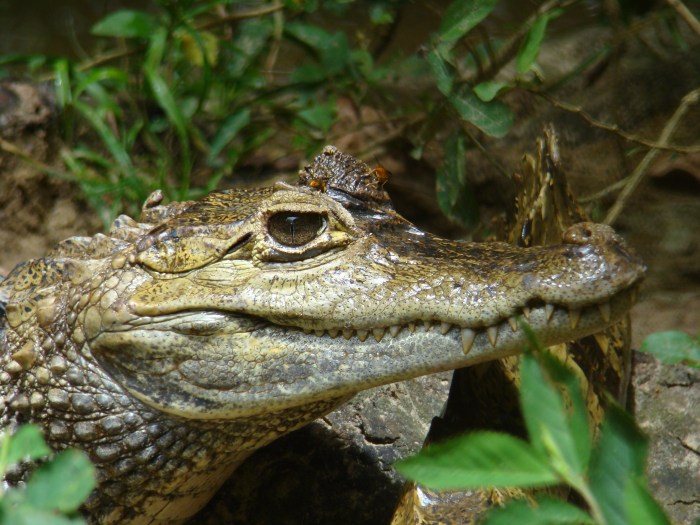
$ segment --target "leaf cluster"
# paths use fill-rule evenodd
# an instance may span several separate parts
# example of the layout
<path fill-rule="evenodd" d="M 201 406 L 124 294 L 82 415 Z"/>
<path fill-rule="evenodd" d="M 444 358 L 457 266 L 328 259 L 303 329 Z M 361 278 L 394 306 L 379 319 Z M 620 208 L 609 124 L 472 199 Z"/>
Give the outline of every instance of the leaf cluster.
<path fill-rule="evenodd" d="M 356 1 L 287 0 L 283 3 L 243 4 L 222 0 L 204 2 L 158 0 L 149 10 L 123 9 L 112 13 L 94 25 L 91 32 L 101 40 L 101 50 L 84 62 L 46 55 L 0 57 L 0 74 L 52 79 L 62 116 L 64 176 L 76 181 L 106 224 L 121 211 L 135 212 L 150 192 L 161 187 L 170 199 L 192 199 L 217 187 L 221 178 L 232 174 L 243 158 L 261 149 L 283 148 L 279 157 L 300 150 L 308 157 L 331 139 L 341 97 L 382 109 L 386 118 L 406 128 L 419 156 L 428 142 L 443 133 L 438 125 L 446 111 L 475 130 L 494 136 L 504 136 L 513 122 L 513 113 L 498 97 L 514 86 L 514 82 L 474 81 L 477 65 L 488 59 L 484 46 L 469 54 L 459 46 L 496 7 L 498 0 L 454 0 L 445 11 L 440 28 L 424 46 L 428 51 L 425 59 L 399 53 L 382 57 L 380 41 L 390 34 L 407 0 L 373 0 L 361 5 Z M 478 216 L 462 171 L 448 169 L 461 162 L 466 135 L 460 132 L 451 140 L 438 193 L 443 210 L 461 222 L 474 223 Z M 518 55 L 518 75 L 533 67 L 547 24 L 559 11 L 546 10 L 534 20 L 523 22 L 529 28 Z M 350 30 L 331 29 L 352 9 L 356 18 L 360 7 L 367 27 Z M 418 95 L 407 100 L 396 96 L 396 84 L 421 86 Z M 495 38 L 488 46 L 497 50 L 502 43 Z M 469 213 L 456 213 L 467 201 Z"/>
<path fill-rule="evenodd" d="M 68 449 L 54 455 L 33 471 L 26 483 L 20 488 L 6 488 L 0 485 L 0 525 L 78 525 L 86 523 L 76 512 L 96 485 L 94 468 L 83 451 Z M 12 436 L 7 431 L 0 433 L 0 478 L 4 479 L 6 472 L 24 462 L 42 460 L 51 454 L 37 426 L 31 425 L 21 426 Z"/>
<path fill-rule="evenodd" d="M 529 438 L 529 442 L 504 433 L 476 431 L 446 442 L 429 446 L 418 454 L 397 464 L 397 469 L 405 476 L 432 489 L 524 488 L 535 489 L 564 485 L 574 491 L 585 504 L 586 511 L 568 502 L 537 492 L 531 500 L 514 500 L 488 513 L 484 524 L 497 525 L 512 523 L 530 524 L 666 525 L 670 523 L 646 487 L 645 468 L 647 441 L 630 416 L 622 408 L 611 402 L 597 438 L 593 439 L 594 429 L 588 420 L 586 407 L 576 375 L 542 348 L 525 354 L 521 361 L 521 377 L 520 402 Z"/>

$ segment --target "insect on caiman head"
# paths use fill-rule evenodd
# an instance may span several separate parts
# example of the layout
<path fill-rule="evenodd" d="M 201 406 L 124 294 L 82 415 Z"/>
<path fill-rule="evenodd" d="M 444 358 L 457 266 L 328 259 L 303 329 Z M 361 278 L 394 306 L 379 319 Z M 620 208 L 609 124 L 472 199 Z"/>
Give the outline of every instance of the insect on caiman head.
<path fill-rule="evenodd" d="M 569 229 L 558 246 L 522 248 L 503 243 L 479 243 L 445 240 L 418 229 L 395 212 L 383 187 L 386 175 L 328 146 L 300 176 L 299 186 L 280 184 L 259 190 L 215 192 L 155 226 L 131 246 L 119 280 L 119 293 L 107 293 L 85 316 L 90 350 L 122 385 L 145 402 L 164 411 L 196 418 L 233 418 L 345 396 L 376 385 L 489 360 L 520 352 L 527 341 L 515 318 L 522 316 L 547 345 L 590 334 L 621 317 L 629 308 L 645 268 L 610 227 L 583 222 Z"/>

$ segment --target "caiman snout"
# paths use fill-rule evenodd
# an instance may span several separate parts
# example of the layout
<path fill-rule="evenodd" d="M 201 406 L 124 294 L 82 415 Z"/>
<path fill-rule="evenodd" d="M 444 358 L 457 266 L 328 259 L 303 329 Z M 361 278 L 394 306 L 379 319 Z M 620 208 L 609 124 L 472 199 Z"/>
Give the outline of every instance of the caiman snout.
<path fill-rule="evenodd" d="M 597 255 L 600 261 L 604 261 L 608 271 L 612 273 L 617 288 L 630 286 L 642 280 L 647 269 L 643 261 L 630 250 L 623 238 L 615 232 L 613 228 L 607 225 L 589 222 L 582 222 L 572 226 L 562 234 L 562 241 L 567 244 L 581 245 L 584 249 L 585 254 L 580 252 L 576 254 L 583 257 Z"/>

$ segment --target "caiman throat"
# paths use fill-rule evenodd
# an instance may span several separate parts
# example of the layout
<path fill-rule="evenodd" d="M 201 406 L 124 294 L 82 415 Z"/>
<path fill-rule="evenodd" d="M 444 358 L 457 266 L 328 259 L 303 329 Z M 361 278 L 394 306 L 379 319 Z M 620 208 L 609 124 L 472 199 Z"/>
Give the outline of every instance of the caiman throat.
<path fill-rule="evenodd" d="M 505 243 L 477 243 L 446 240 L 417 229 L 395 211 L 384 188 L 385 174 L 329 146 L 300 175 L 299 185 L 278 184 L 264 189 L 217 191 L 199 201 L 161 205 L 158 193 L 148 200 L 139 221 L 120 216 L 106 235 L 66 240 L 46 257 L 18 265 L 0 286 L 1 426 L 33 422 L 42 426 L 53 449 L 75 446 L 86 450 L 97 467 L 99 485 L 84 507 L 92 523 L 181 524 L 205 504 L 219 486 L 252 451 L 333 409 L 358 391 L 394 381 L 496 359 L 523 351 L 527 341 L 517 319 L 525 319 L 546 346 L 596 332 L 628 312 L 645 269 L 610 227 L 582 222 L 565 231 L 560 246 L 521 248 Z M 15 472 L 9 481 L 21 479 L 25 472 Z"/>

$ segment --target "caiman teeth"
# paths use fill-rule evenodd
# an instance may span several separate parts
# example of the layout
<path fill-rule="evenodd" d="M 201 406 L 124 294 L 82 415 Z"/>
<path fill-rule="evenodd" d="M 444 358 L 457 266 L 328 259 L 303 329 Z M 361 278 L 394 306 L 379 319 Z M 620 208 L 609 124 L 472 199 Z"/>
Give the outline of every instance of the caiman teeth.
<path fill-rule="evenodd" d="M 496 344 L 498 336 L 498 327 L 496 326 L 491 326 L 487 328 L 487 333 L 489 340 L 495 348 Z"/>
<path fill-rule="evenodd" d="M 569 310 L 569 315 L 570 325 L 572 329 L 576 329 L 578 325 L 581 315 L 581 310 L 579 309 L 573 309 Z"/>
<path fill-rule="evenodd" d="M 400 332 L 401 330 L 401 326 L 399 325 L 393 325 L 389 327 L 389 330 L 392 337 L 396 337 Z"/>
<path fill-rule="evenodd" d="M 408 329 L 410 333 L 414 333 L 416 329 L 416 324 L 413 322 L 409 322 L 407 326 Z"/>
<path fill-rule="evenodd" d="M 471 349 L 476 335 L 475 331 L 469 328 L 461 328 L 461 336 L 463 349 L 463 353 L 466 355 Z"/>
<path fill-rule="evenodd" d="M 331 338 L 335 338 L 339 335 L 340 331 L 339 329 L 328 329 L 328 333 Z"/>
<path fill-rule="evenodd" d="M 361 330 L 357 330 L 357 337 L 363 342 L 368 338 L 369 334 L 369 330 L 359 329 Z"/>
<path fill-rule="evenodd" d="M 424 320 L 423 322 L 425 329 L 426 332 L 430 331 L 432 327 L 432 322 L 428 320 Z"/>
<path fill-rule="evenodd" d="M 555 306 L 552 304 L 547 303 L 545 306 L 545 312 L 547 321 L 550 321 L 552 317 L 555 310 Z"/>
<path fill-rule="evenodd" d="M 440 332 L 442 335 L 446 335 L 450 330 L 452 327 L 451 323 L 445 322 L 441 322 L 440 327 Z"/>
<path fill-rule="evenodd" d="M 611 308 L 609 303 L 601 303 L 603 304 L 598 304 L 598 308 L 602 319 L 606 323 L 610 321 L 611 315 Z"/>
<path fill-rule="evenodd" d="M 313 332 L 317 335 L 316 336 L 322 337 L 324 335 L 325 331 L 326 330 L 316 330 Z"/>
<path fill-rule="evenodd" d="M 385 334 L 385 328 L 376 328 L 372 330 L 372 331 L 374 338 L 378 343 L 382 340 Z"/>
<path fill-rule="evenodd" d="M 508 317 L 508 322 L 513 332 L 516 332 L 518 327 L 516 318 L 514 317 Z"/>
<path fill-rule="evenodd" d="M 529 320 L 531 312 L 531 309 L 528 307 L 523 307 L 522 311 L 525 318 Z"/>
<path fill-rule="evenodd" d="M 353 330 L 351 329 L 343 329 L 342 331 L 343 337 L 347 340 L 351 339 L 353 335 Z"/>

